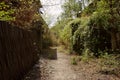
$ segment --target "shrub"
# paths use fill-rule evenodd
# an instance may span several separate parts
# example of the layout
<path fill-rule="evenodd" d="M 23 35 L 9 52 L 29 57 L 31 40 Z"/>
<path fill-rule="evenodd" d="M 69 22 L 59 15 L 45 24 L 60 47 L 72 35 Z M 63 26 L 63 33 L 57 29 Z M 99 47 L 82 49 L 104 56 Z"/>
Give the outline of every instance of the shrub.
<path fill-rule="evenodd" d="M 108 30 L 107 29 L 109 26 L 108 19 L 109 21 L 109 14 L 106 12 L 94 12 L 90 18 L 89 22 L 88 23 L 89 28 L 87 29 L 91 32 L 88 33 L 89 36 L 87 38 L 87 47 L 96 54 L 93 55 L 98 56 L 99 56 L 98 52 L 100 51 L 98 50 L 103 51 L 106 49 L 111 49 L 111 36 Z"/>

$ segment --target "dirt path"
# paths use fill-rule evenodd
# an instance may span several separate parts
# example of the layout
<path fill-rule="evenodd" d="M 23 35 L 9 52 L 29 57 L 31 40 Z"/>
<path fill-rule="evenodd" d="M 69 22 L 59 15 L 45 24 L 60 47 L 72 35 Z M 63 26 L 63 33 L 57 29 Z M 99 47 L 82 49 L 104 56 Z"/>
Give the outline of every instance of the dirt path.
<path fill-rule="evenodd" d="M 55 51 L 52 52 L 56 52 L 56 58 L 53 59 L 41 58 L 40 59 L 38 63 L 39 64 L 36 64 L 26 77 L 24 80 L 120 80 L 120 78 L 119 78 L 114 75 L 108 75 L 102 74 L 99 72 L 99 68 L 97 68 L 98 65 L 97 64 L 98 62 L 96 61 L 88 63 L 79 62 L 77 66 L 76 64 L 75 66 L 70 63 L 71 59 L 70 61 L 70 56 L 64 53 L 59 51 L 56 48 Z M 46 51 L 45 53 L 49 52 L 50 54 L 50 51 Z"/>
<path fill-rule="evenodd" d="M 69 58 L 70 59 L 70 57 L 69 57 L 65 54 L 63 53 L 57 52 L 57 60 L 53 60 L 48 63 L 48 66 L 52 68 L 48 69 L 50 70 L 51 74 L 49 75 L 51 79 L 48 80 L 81 80 L 77 78 L 80 76 L 77 76 L 77 75 L 74 71 L 71 66 Z"/>

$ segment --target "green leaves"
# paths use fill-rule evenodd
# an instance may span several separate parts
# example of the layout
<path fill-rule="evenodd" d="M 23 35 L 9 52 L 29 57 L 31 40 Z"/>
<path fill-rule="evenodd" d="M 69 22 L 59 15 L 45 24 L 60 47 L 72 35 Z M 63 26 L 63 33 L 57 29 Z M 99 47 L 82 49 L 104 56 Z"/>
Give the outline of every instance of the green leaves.
<path fill-rule="evenodd" d="M 74 0 L 68 0 L 68 1 L 64 3 L 62 7 L 64 10 L 63 14 L 62 12 L 62 17 L 63 19 L 70 18 L 77 17 L 77 15 L 82 9 L 82 3 L 81 5 L 80 1 Z"/>
<path fill-rule="evenodd" d="M 71 28 L 68 23 L 64 28 L 63 31 L 59 34 L 61 34 L 61 38 L 62 40 L 65 44 L 69 44 L 70 43 L 71 35 Z"/>
<path fill-rule="evenodd" d="M 6 6 L 4 2 L 0 2 L 0 10 L 5 9 L 10 7 L 7 5 Z"/>
<path fill-rule="evenodd" d="M 73 14 L 74 12 L 77 13 L 77 11 L 80 11 L 80 6 L 79 9 L 77 9 L 78 4 L 75 2 L 74 1 L 76 0 L 68 0 L 63 6 L 64 11 L 61 19 L 62 19 L 60 24 L 57 25 L 57 28 L 59 25 L 59 32 L 60 38 L 65 45 L 67 45 L 67 47 L 71 47 L 72 45 L 73 50 L 79 53 L 83 51 L 86 48 L 90 49 L 95 54 L 93 55 L 97 56 L 101 55 L 97 52 L 99 52 L 99 50 L 103 51 L 107 49 L 111 50 L 111 35 L 112 31 L 111 29 L 115 28 L 117 33 L 118 32 L 120 31 L 120 17 L 119 10 L 120 8 L 118 7 L 120 2 L 116 3 L 116 0 L 112 0 L 112 4 L 109 0 L 95 0 L 95 2 L 91 3 L 88 7 L 83 10 L 80 15 L 82 16 L 78 18 L 74 17 L 75 19 L 71 21 L 66 22 L 64 22 L 70 18 L 73 18 L 74 15 Z M 75 5 L 72 3 L 76 3 Z M 62 21 L 63 19 L 63 23 Z M 61 28 L 63 29 L 60 29 Z"/>
<path fill-rule="evenodd" d="M 116 5 L 118 4 L 114 2 L 116 1 L 112 0 L 112 3 L 109 3 L 111 2 L 104 0 L 102 0 L 97 2 L 97 7 L 96 5 L 97 9 L 94 13 L 93 11 L 93 13 L 90 20 L 90 24 L 93 24 L 90 26 L 93 26 L 97 28 L 103 27 L 104 29 L 108 29 L 114 27 L 115 28 L 119 28 L 119 24 L 120 26 L 119 22 L 120 16 L 117 12 L 118 8 Z"/>
<path fill-rule="evenodd" d="M 14 13 L 14 9 L 9 9 L 9 6 L 7 5 L 3 2 L 1 2 L 0 5 L 0 21 L 10 21 L 16 19 L 10 15 Z"/>

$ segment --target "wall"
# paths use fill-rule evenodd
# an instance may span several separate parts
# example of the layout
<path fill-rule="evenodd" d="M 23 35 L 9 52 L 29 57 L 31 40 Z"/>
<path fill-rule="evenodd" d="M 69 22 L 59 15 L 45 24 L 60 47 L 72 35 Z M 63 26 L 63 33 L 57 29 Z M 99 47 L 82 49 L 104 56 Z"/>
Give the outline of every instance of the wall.
<path fill-rule="evenodd" d="M 0 80 L 21 80 L 21 79 L 26 72 L 33 66 L 38 59 L 38 49 L 36 45 L 38 44 L 35 42 L 37 42 L 36 33 L 32 31 L 28 30 L 21 29 L 17 27 L 14 27 L 9 24 L 6 22 L 0 22 Z"/>

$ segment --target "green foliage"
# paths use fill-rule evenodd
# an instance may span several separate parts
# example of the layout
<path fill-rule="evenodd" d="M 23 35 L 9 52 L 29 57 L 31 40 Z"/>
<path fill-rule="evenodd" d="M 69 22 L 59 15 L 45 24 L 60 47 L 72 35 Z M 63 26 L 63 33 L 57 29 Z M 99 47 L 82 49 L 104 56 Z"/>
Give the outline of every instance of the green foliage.
<path fill-rule="evenodd" d="M 64 10 L 64 12 L 62 14 L 62 19 L 70 18 L 77 17 L 77 15 L 82 9 L 82 3 L 81 5 L 80 1 L 74 0 L 69 0 L 65 2 L 62 6 Z"/>
<path fill-rule="evenodd" d="M 97 3 L 95 1 L 92 3 L 88 5 L 90 6 L 86 7 L 85 8 L 82 12 L 83 17 L 84 16 L 93 14 L 94 11 L 96 11 L 97 7 L 96 8 Z"/>
<path fill-rule="evenodd" d="M 91 32 L 88 33 L 89 36 L 87 38 L 87 47 L 89 47 L 95 54 L 97 57 L 98 50 L 102 50 L 102 51 L 106 49 L 107 48 L 111 49 L 110 48 L 110 37 L 111 39 L 108 29 L 110 29 L 110 25 L 109 21 L 110 17 L 109 14 L 102 12 L 94 12 L 90 18 L 90 20 L 88 24 L 89 28 L 87 29 Z"/>
<path fill-rule="evenodd" d="M 106 23 L 106 25 L 103 25 L 105 29 L 106 27 L 108 29 L 109 28 L 113 28 L 113 27 L 118 29 L 120 26 L 120 21 L 119 23 L 120 18 L 120 14 L 116 11 L 119 9 L 116 5 L 120 4 L 119 3 L 119 1 L 117 4 L 116 0 L 112 0 L 111 2 L 103 0 L 100 1 L 99 3 L 98 1 L 97 10 L 99 16 L 100 14 L 104 20 L 103 22 Z M 104 16 L 102 16 L 102 15 L 103 15 Z M 107 22 L 105 22 L 105 21 L 106 21 Z"/>
<path fill-rule="evenodd" d="M 64 44 L 68 49 L 70 47 L 71 37 L 72 39 L 71 34 L 71 29 L 69 25 L 69 22 L 60 33 L 60 39 L 62 44 Z"/>
<path fill-rule="evenodd" d="M 73 50 L 73 48 L 72 48 L 74 43 L 73 38 L 74 40 L 74 36 L 73 35 L 75 31 L 76 31 L 79 26 L 80 22 L 80 19 L 76 19 L 71 21 L 64 27 L 64 28 L 62 32 L 60 34 L 60 38 L 62 42 L 63 44 L 64 42 L 64 44 L 68 49 L 69 47 L 70 52 L 74 51 Z"/>
<path fill-rule="evenodd" d="M 83 52 L 87 49 L 89 49 L 92 53 L 93 51 L 92 55 L 99 57 L 102 53 L 99 52 L 102 51 L 110 51 L 111 49 L 111 37 L 112 29 L 115 28 L 116 30 L 115 34 L 116 33 L 119 32 L 120 24 L 120 15 L 118 9 L 118 4 L 114 2 L 117 2 L 113 0 L 112 0 L 112 4 L 107 0 L 96 0 L 83 10 L 81 14 L 83 15 L 79 18 L 75 18 L 74 20 L 71 20 L 67 22 L 64 21 L 67 21 L 70 16 L 71 19 L 73 15 L 71 14 L 68 9 L 71 8 L 71 12 L 72 11 L 78 12 L 73 9 L 73 5 L 69 5 L 72 1 L 73 0 L 69 0 L 70 2 L 65 3 L 63 7 L 64 9 L 64 13 L 68 16 L 60 19 L 66 19 L 60 22 L 62 22 L 57 25 L 55 30 L 59 32 L 57 32 L 59 34 L 60 40 L 68 49 L 69 47 L 70 52 L 73 52 L 77 53 L 81 55 L 82 53 L 86 55 L 87 55 L 86 52 Z M 61 30 L 56 30 L 59 29 Z M 66 11 L 67 9 L 68 11 Z M 78 11 L 80 11 L 79 9 Z"/>
<path fill-rule="evenodd" d="M 61 19 L 64 19 L 62 23 L 57 24 L 56 29 L 55 29 L 53 29 L 58 31 L 59 32 L 55 32 L 59 34 L 60 40 L 70 51 L 71 52 L 78 53 L 76 54 L 82 55 L 81 59 L 86 62 L 91 58 L 95 57 L 98 58 L 100 57 L 101 59 L 100 64 L 101 62 L 102 70 L 112 71 L 115 72 L 120 70 L 120 64 L 119 60 L 120 56 L 111 54 L 109 53 L 111 52 L 113 43 L 119 45 L 118 47 L 120 48 L 120 44 L 119 46 L 120 40 L 119 42 L 120 34 L 120 10 L 119 12 L 120 8 L 118 7 L 120 4 L 120 0 L 118 3 L 117 0 L 95 0 L 95 1 L 82 11 L 81 14 L 82 14 L 80 18 L 76 18 L 67 22 L 64 22 L 68 20 L 67 18 L 72 18 L 74 15 L 70 12 L 72 11 L 77 13 L 78 12 L 73 9 L 73 5 L 68 5 L 72 2 L 65 3 L 63 7 L 64 8 L 64 12 Z M 71 59 L 71 63 L 75 65 L 77 64 L 76 56 Z M 112 41 L 113 36 L 115 39 Z M 112 36 L 113 32 L 115 35 Z M 59 30 L 61 31 L 57 30 L 57 29 L 61 29 Z M 71 10 L 68 9 L 71 8 Z M 68 0 L 71 1 L 73 0 Z M 118 43 L 115 43 L 116 42 Z"/>
<path fill-rule="evenodd" d="M 90 20 L 89 25 L 91 26 L 92 25 L 94 27 L 99 28 L 97 29 L 104 27 L 104 28 L 108 28 L 109 26 L 109 21 L 108 23 L 110 16 L 110 15 L 106 13 L 94 12 Z"/>
<path fill-rule="evenodd" d="M 115 9 L 110 7 L 110 3 L 104 0 L 102 0 L 98 2 L 97 6 L 97 10 L 94 12 L 93 13 L 90 18 L 90 20 L 88 24 L 90 33 L 89 34 L 90 36 L 88 38 L 87 44 L 90 49 L 94 52 L 96 56 L 99 55 L 99 53 L 98 55 L 99 50 L 103 51 L 107 49 L 111 50 L 110 49 L 111 47 L 110 48 L 111 44 L 111 34 L 110 34 L 112 29 L 114 28 L 118 30 L 119 30 L 120 22 L 119 24 L 119 19 L 118 19 L 120 16 L 117 15 L 119 14 L 114 13 L 114 11 L 113 10 Z M 111 15 L 111 11 L 113 12 L 112 14 Z"/>
<path fill-rule="evenodd" d="M 94 54 L 95 53 L 91 52 L 91 50 L 87 48 L 83 50 L 81 60 L 85 62 L 87 62 L 91 59 L 94 58 Z"/>
<path fill-rule="evenodd" d="M 55 24 L 56 25 L 52 27 L 51 30 L 57 37 L 60 37 L 60 33 L 64 28 L 66 24 L 72 20 L 71 18 L 66 20 L 61 20 L 60 22 L 60 20 Z"/>
<path fill-rule="evenodd" d="M 120 72 L 120 68 L 119 70 L 120 66 L 120 62 L 119 61 L 120 55 L 110 54 L 109 55 L 106 51 L 101 57 L 100 62 L 101 67 L 101 71 L 106 72 L 108 72 L 112 74 L 119 74 Z"/>
<path fill-rule="evenodd" d="M 6 5 L 5 2 L 0 2 L 0 21 L 10 21 L 15 19 L 15 18 L 11 16 L 14 12 L 14 9 L 10 9 L 9 5 Z"/>
<path fill-rule="evenodd" d="M 79 26 L 77 30 L 75 31 L 73 37 L 74 35 L 73 42 L 73 48 L 74 46 L 73 50 L 79 54 L 82 54 L 83 49 L 84 50 L 86 42 L 86 37 L 88 36 L 87 33 L 89 32 L 88 29 L 87 22 L 88 24 L 89 18 L 90 17 L 82 17 L 79 22 L 79 24 L 78 22 Z"/>
<path fill-rule="evenodd" d="M 83 18 L 79 19 L 81 18 L 76 18 L 76 19 L 71 21 L 68 23 L 60 34 L 61 34 L 60 39 L 64 44 L 68 49 L 69 47 L 70 52 L 73 52 L 74 51 L 78 53 L 79 54 L 81 54 L 84 49 L 86 37 L 87 36 L 88 26 L 87 26 L 89 19 L 89 17 L 85 17 Z"/>
<path fill-rule="evenodd" d="M 32 27 L 32 23 L 35 22 L 40 21 L 41 17 L 40 18 L 41 15 L 39 13 L 39 8 L 41 7 L 40 0 L 5 0 L 6 3 L 10 3 L 8 4 L 10 7 L 10 9 L 14 9 L 15 11 L 13 15 L 15 18 L 15 20 L 10 23 L 20 27 L 25 28 L 31 28 Z"/>

